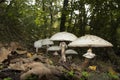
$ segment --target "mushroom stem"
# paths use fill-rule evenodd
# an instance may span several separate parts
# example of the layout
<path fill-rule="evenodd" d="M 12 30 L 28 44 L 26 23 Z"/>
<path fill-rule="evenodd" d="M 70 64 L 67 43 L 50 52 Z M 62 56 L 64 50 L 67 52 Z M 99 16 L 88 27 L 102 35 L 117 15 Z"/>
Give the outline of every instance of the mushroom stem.
<path fill-rule="evenodd" d="M 90 47 L 87 51 L 87 53 L 83 55 L 85 58 L 85 59 L 82 65 L 82 68 L 84 68 L 88 66 L 90 59 L 94 58 L 95 54 L 92 53 L 92 49 Z"/>
<path fill-rule="evenodd" d="M 38 48 L 36 48 L 36 52 L 38 52 Z"/>
<path fill-rule="evenodd" d="M 65 50 L 64 46 L 61 51 L 61 55 L 62 57 L 61 58 L 63 62 L 66 62 Z"/>
<path fill-rule="evenodd" d="M 88 66 L 90 59 L 86 58 L 85 59 L 82 65 L 82 68 L 84 68 Z"/>
<path fill-rule="evenodd" d="M 67 46 L 65 42 L 61 42 L 60 44 L 61 50 L 61 60 L 62 62 L 66 62 L 66 59 L 65 50 Z"/>

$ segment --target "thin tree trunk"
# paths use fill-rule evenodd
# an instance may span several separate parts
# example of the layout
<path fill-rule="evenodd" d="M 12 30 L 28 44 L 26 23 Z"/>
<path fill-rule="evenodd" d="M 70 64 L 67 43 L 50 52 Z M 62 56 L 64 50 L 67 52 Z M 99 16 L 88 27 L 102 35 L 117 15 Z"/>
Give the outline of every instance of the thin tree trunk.
<path fill-rule="evenodd" d="M 72 21 L 73 15 L 73 10 L 70 12 L 70 17 L 67 28 L 66 27 L 67 31 L 72 31 L 69 29 L 72 25 Z M 73 5 L 73 0 L 71 0 L 70 4 L 71 2 L 71 9 L 73 9 L 72 7 Z"/>
<path fill-rule="evenodd" d="M 50 19 L 51 17 L 50 23 L 50 32 L 49 30 L 50 36 L 52 34 L 52 30 L 51 29 L 52 29 L 53 21 L 53 16 L 52 12 L 53 14 L 52 5 L 52 1 L 50 1 L 50 8 L 49 6 L 50 12 Z"/>
<path fill-rule="evenodd" d="M 66 17 L 67 16 L 66 12 L 67 14 L 66 10 L 67 12 L 68 0 L 64 0 L 63 8 L 61 17 L 60 30 L 61 31 L 65 31 L 65 27 Z"/>

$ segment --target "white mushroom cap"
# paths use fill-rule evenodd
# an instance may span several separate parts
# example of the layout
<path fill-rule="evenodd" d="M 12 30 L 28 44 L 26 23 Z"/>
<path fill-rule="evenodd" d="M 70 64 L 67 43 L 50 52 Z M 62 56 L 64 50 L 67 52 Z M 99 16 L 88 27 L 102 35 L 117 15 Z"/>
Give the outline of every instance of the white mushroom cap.
<path fill-rule="evenodd" d="M 65 51 L 65 54 L 78 54 L 75 50 L 71 49 L 69 49 Z"/>
<path fill-rule="evenodd" d="M 58 46 L 52 46 L 47 49 L 49 51 L 58 51 L 62 49 Z"/>
<path fill-rule="evenodd" d="M 37 48 L 41 48 L 42 46 L 42 40 L 39 40 L 34 42 L 34 47 Z"/>
<path fill-rule="evenodd" d="M 56 56 L 59 55 L 57 51 L 56 51 L 52 54 Z"/>
<path fill-rule="evenodd" d="M 42 40 L 42 45 L 50 45 L 54 44 L 52 40 L 51 42 L 51 40 L 47 38 Z"/>
<path fill-rule="evenodd" d="M 55 34 L 50 38 L 50 40 L 57 41 L 73 41 L 77 39 L 77 38 L 74 34 L 67 32 L 59 32 Z"/>
<path fill-rule="evenodd" d="M 109 42 L 99 37 L 92 35 L 87 35 L 83 36 L 72 42 L 67 46 L 76 47 L 112 47 L 113 45 Z"/>
<path fill-rule="evenodd" d="M 86 53 L 82 56 L 85 57 L 89 59 L 91 59 L 95 57 L 95 54 L 91 52 L 93 51 L 90 49 L 88 49 L 87 53 Z"/>

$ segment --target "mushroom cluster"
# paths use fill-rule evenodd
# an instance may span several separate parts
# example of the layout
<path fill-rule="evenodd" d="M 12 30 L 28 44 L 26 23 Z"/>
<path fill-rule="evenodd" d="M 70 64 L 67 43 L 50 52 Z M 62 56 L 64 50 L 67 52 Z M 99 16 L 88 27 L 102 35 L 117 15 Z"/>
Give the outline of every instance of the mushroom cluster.
<path fill-rule="evenodd" d="M 74 34 L 67 32 L 59 32 L 51 36 L 51 37 L 49 40 L 48 38 L 36 41 L 34 44 L 34 45 L 36 48 L 36 52 L 38 52 L 38 48 L 39 48 L 45 45 L 46 47 L 47 45 L 47 51 L 54 51 L 53 55 L 58 55 L 58 51 L 62 51 L 61 52 L 60 56 L 61 54 L 60 62 L 66 62 L 66 54 L 78 54 L 77 52 L 71 49 L 69 49 L 67 48 L 74 47 L 87 47 L 89 48 L 87 52 L 88 53 L 83 54 L 83 58 L 84 56 L 86 61 L 86 59 L 88 60 L 94 58 L 96 56 L 93 52 L 92 54 L 92 47 L 112 47 L 113 45 L 109 42 L 97 36 L 93 35 L 87 35 L 77 38 Z M 55 42 L 56 41 L 60 43 L 56 46 L 55 45 L 50 47 L 49 45 L 53 45 L 54 44 L 53 41 Z"/>
<path fill-rule="evenodd" d="M 55 34 L 50 38 L 50 40 L 55 41 L 60 41 L 59 47 L 60 45 L 61 49 L 61 57 L 60 62 L 66 62 L 65 49 L 66 51 L 67 46 L 66 42 L 71 41 L 73 41 L 77 39 L 77 38 L 74 34 L 67 32 L 59 32 Z"/>

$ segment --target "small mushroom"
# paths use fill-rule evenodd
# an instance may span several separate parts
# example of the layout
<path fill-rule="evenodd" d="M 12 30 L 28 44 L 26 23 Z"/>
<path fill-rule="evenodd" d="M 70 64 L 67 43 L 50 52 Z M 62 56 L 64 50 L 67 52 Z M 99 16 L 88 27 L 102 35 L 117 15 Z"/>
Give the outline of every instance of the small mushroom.
<path fill-rule="evenodd" d="M 36 52 L 38 52 L 38 49 L 42 47 L 42 40 L 39 40 L 34 42 L 34 47 L 36 48 Z"/>
<path fill-rule="evenodd" d="M 57 51 L 56 50 L 53 54 L 54 56 L 58 56 L 59 55 Z"/>
<path fill-rule="evenodd" d="M 77 38 L 74 34 L 67 32 L 59 32 L 55 34 L 54 34 L 50 39 L 54 41 L 62 41 L 60 42 L 61 52 L 61 60 L 62 62 L 66 62 L 65 51 L 66 47 L 67 49 L 67 44 L 64 42 L 69 41 L 73 41 L 77 39 Z"/>
<path fill-rule="evenodd" d="M 78 54 L 75 50 L 71 49 L 69 49 L 65 51 L 65 54 L 70 56 L 67 57 L 70 62 L 72 58 L 71 53 L 73 55 L 77 55 Z"/>
<path fill-rule="evenodd" d="M 94 58 L 96 56 L 94 53 L 93 54 L 91 49 L 88 49 L 87 53 L 86 53 L 82 56 L 85 57 L 85 60 L 83 64 L 82 63 L 82 67 L 84 67 L 88 65 L 90 59 Z"/>
<path fill-rule="evenodd" d="M 52 46 L 50 47 L 46 50 L 51 51 L 56 51 L 52 54 L 54 55 L 58 55 L 58 52 L 56 52 L 61 50 L 62 49 L 58 46 Z"/>
<path fill-rule="evenodd" d="M 53 41 L 52 41 L 48 38 L 44 39 L 42 41 L 42 46 L 46 46 L 46 54 L 47 52 L 48 54 L 47 49 L 49 46 L 54 44 Z"/>
<path fill-rule="evenodd" d="M 49 47 L 49 45 L 53 45 L 54 44 L 53 41 L 52 41 L 48 38 L 42 40 L 42 45 L 47 45 L 45 46 Z"/>
<path fill-rule="evenodd" d="M 95 54 L 91 52 L 93 51 L 90 49 L 88 49 L 87 53 L 86 53 L 82 56 L 89 59 L 91 59 L 95 57 Z"/>
<path fill-rule="evenodd" d="M 69 49 L 65 51 L 65 54 L 78 54 L 75 50 L 71 49 Z"/>

